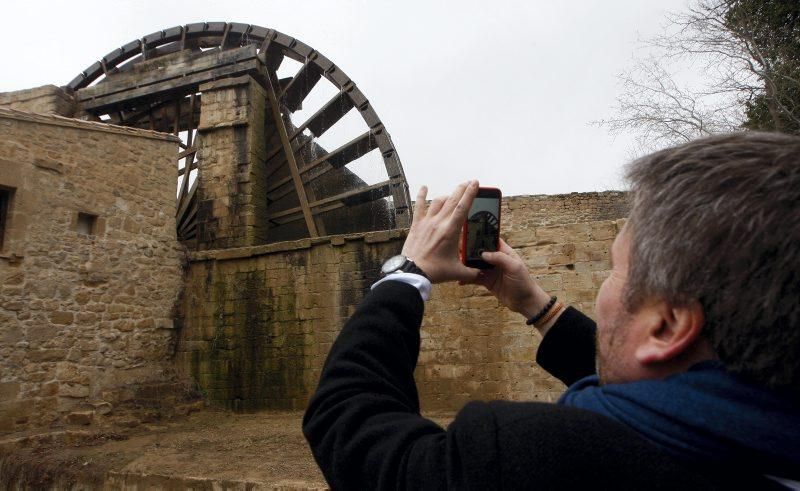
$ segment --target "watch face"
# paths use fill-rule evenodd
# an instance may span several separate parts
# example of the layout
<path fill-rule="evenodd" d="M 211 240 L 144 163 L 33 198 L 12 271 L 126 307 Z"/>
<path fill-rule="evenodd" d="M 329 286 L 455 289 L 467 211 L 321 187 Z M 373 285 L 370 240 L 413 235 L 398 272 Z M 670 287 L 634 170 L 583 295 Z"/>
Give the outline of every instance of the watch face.
<path fill-rule="evenodd" d="M 388 274 L 397 270 L 405 263 L 406 257 L 402 255 L 397 255 L 388 259 L 383 265 L 381 269 L 384 274 Z"/>

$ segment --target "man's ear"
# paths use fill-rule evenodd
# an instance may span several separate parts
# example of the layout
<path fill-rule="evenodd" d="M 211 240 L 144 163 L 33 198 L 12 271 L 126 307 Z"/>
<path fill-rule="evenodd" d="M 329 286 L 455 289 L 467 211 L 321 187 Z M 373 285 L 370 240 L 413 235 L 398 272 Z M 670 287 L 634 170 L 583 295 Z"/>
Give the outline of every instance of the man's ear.
<path fill-rule="evenodd" d="M 696 301 L 677 307 L 671 305 L 663 301 L 653 306 L 660 321 L 650 322 L 647 328 L 647 335 L 635 350 L 635 357 L 641 364 L 650 364 L 668 361 L 690 351 L 700 336 L 705 320 L 702 305 Z"/>

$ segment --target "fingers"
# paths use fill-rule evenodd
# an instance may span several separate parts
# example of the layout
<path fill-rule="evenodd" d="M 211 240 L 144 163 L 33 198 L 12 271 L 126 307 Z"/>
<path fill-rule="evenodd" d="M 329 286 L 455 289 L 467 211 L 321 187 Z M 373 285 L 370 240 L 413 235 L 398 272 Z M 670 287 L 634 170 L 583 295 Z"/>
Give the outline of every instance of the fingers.
<path fill-rule="evenodd" d="M 500 237 L 499 242 L 498 252 L 499 251 L 503 253 L 520 262 L 523 262 L 521 257 L 515 249 L 514 249 L 501 238 Z"/>
<path fill-rule="evenodd" d="M 468 182 L 457 203 L 453 212 L 453 214 L 459 224 L 466 220 L 468 212 L 477 193 L 479 186 L 478 180 L 473 180 Z"/>
<path fill-rule="evenodd" d="M 438 214 L 442 208 L 445 202 L 446 197 L 438 197 L 433 199 L 428 207 L 427 212 L 427 216 L 433 216 Z"/>
<path fill-rule="evenodd" d="M 418 193 L 415 214 L 415 222 L 418 215 L 421 218 L 425 216 L 433 216 L 441 213 L 446 219 L 455 214 L 456 222 L 461 223 L 466 217 L 467 212 L 473 201 L 478 189 L 478 181 L 475 180 L 462 183 L 456 187 L 449 197 L 438 197 L 432 200 L 430 204 L 426 206 L 425 202 L 425 198 L 427 194 L 427 187 L 423 186 Z"/>
<path fill-rule="evenodd" d="M 427 194 L 428 190 L 427 186 L 423 186 L 419 190 L 417 196 L 415 204 L 415 211 L 413 219 L 412 224 L 416 223 L 424 217 L 426 213 L 427 205 Z"/>
<path fill-rule="evenodd" d="M 499 240 L 499 246 L 498 250 L 513 257 L 519 258 L 520 257 L 516 251 L 508 244 L 501 238 Z"/>
<path fill-rule="evenodd" d="M 446 201 L 442 208 L 442 212 L 449 216 L 456 207 L 468 186 L 470 182 L 465 182 L 458 185 L 451 194 Z"/>

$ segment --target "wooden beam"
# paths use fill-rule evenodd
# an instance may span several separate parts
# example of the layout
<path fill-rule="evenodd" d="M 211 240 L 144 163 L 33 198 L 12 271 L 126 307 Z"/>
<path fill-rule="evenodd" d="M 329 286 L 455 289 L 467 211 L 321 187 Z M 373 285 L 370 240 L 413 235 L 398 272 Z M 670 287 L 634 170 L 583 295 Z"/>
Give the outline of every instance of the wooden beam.
<path fill-rule="evenodd" d="M 312 209 L 312 214 L 317 215 L 331 210 L 330 205 L 339 208 L 343 206 L 349 206 L 375 200 L 390 195 L 392 186 L 402 184 L 403 179 L 392 179 L 369 186 L 353 190 L 313 202 L 309 205 Z M 302 211 L 300 206 L 288 209 L 268 215 L 268 220 L 275 220 L 297 214 Z M 299 219 L 299 217 L 292 220 L 281 221 L 281 223 L 286 223 Z"/>
<path fill-rule="evenodd" d="M 180 99 L 176 99 L 175 101 L 173 115 L 174 118 L 173 133 L 175 136 L 179 136 L 180 130 L 180 117 L 181 109 L 180 105 L 181 101 Z"/>
<path fill-rule="evenodd" d="M 76 91 L 77 100 L 82 101 L 88 98 L 100 97 L 127 90 L 133 87 L 142 87 L 149 85 L 240 62 L 257 58 L 256 46 L 249 45 L 244 47 L 224 51 L 216 50 L 212 52 L 200 52 L 196 53 L 186 50 L 151 60 L 130 72 L 112 74 L 102 83 Z"/>
<path fill-rule="evenodd" d="M 145 104 L 131 112 L 123 113 L 125 118 L 122 122 L 123 125 L 143 128 L 158 129 L 165 132 L 168 130 L 163 123 L 168 122 L 167 113 L 171 112 L 171 105 L 175 102 L 169 98 L 153 104 L 149 103 Z M 199 122 L 198 102 L 202 96 L 196 96 L 195 107 L 194 113 L 189 111 L 189 106 L 191 102 L 188 98 L 180 98 L 181 102 L 181 130 L 190 126 L 189 119 L 191 114 L 192 118 L 191 126 L 196 127 Z"/>
<path fill-rule="evenodd" d="M 287 215 L 283 217 L 275 217 L 271 216 L 267 218 L 268 221 L 276 225 L 282 225 L 296 221 L 301 219 L 302 215 L 293 214 L 295 215 Z M 333 204 L 313 210 L 315 215 L 320 215 L 327 212 L 344 207 L 345 206 L 342 202 L 338 202 Z"/>
<path fill-rule="evenodd" d="M 301 209 L 309 232 L 310 237 L 318 237 L 317 228 L 310 210 L 305 189 L 303 185 L 291 143 L 281 114 L 277 96 L 275 90 L 274 74 L 268 71 L 266 79 L 267 87 L 266 87 L 274 121 L 281 139 L 300 204 Z"/>
<path fill-rule="evenodd" d="M 197 164 L 198 163 L 192 160 L 193 161 L 190 161 L 189 172 L 198 168 Z M 185 164 L 183 168 L 177 169 L 177 176 L 179 177 L 183 175 L 186 171 L 186 166 Z"/>
<path fill-rule="evenodd" d="M 220 46 L 224 49 L 226 44 L 229 33 L 230 33 L 231 25 L 230 23 L 226 23 L 224 31 L 220 42 Z"/>
<path fill-rule="evenodd" d="M 321 156 L 298 170 L 301 176 L 326 162 L 330 167 L 323 172 L 342 167 L 368 153 L 378 147 L 375 131 L 367 131 L 357 137 L 334 150 Z M 267 192 L 274 190 L 287 182 L 286 177 L 269 185 Z M 268 178 L 277 171 L 280 163 L 272 164 L 272 168 L 268 169 L 267 176 Z"/>
<path fill-rule="evenodd" d="M 372 131 L 367 131 L 357 137 L 334 150 L 320 157 L 308 164 L 300 170 L 301 174 L 309 171 L 315 167 L 325 162 L 329 163 L 334 168 L 339 168 L 359 158 L 377 147 L 375 136 Z"/>
<path fill-rule="evenodd" d="M 183 216 L 178 224 L 178 228 L 179 232 L 183 233 L 188 230 L 192 228 L 196 227 L 197 223 L 196 218 L 198 207 L 196 206 L 190 206 L 187 211 L 186 215 Z"/>
<path fill-rule="evenodd" d="M 187 134 L 187 141 L 186 143 L 189 148 L 192 148 L 193 143 L 194 129 L 194 118 L 196 93 L 192 93 L 190 97 L 189 106 L 189 114 Z"/>
<path fill-rule="evenodd" d="M 184 165 L 184 172 L 180 190 L 178 194 L 178 207 L 180 208 L 181 203 L 186 197 L 189 182 L 191 175 L 191 169 L 197 150 L 196 148 L 192 146 L 193 124 L 193 117 L 190 116 L 187 138 L 187 145 L 189 148 L 179 154 L 178 159 L 185 158 Z M 189 109 L 191 115 L 193 115 L 195 103 L 195 94 L 193 93 L 190 98 Z M 176 127 L 179 127 L 180 118 L 176 118 Z M 179 111 L 180 106 L 178 106 Z"/>
<path fill-rule="evenodd" d="M 111 74 L 102 83 L 76 91 L 76 96 L 79 102 L 107 98 L 116 94 L 125 93 L 144 88 L 190 77 L 195 74 L 203 73 L 248 61 L 258 60 L 256 47 L 251 44 L 245 47 L 211 53 L 192 53 L 188 51 L 182 51 L 173 55 L 158 58 L 138 69 L 128 73 Z"/>
<path fill-rule="evenodd" d="M 318 65 L 309 58 L 305 62 L 283 91 L 280 98 L 290 112 L 294 112 L 301 107 L 303 101 L 313 89 L 322 76 L 322 72 Z"/>
<path fill-rule="evenodd" d="M 294 142 L 297 137 L 303 134 L 306 129 L 309 129 L 315 137 L 319 137 L 335 124 L 354 107 L 352 101 L 347 95 L 345 90 L 341 91 L 310 117 L 300 126 L 294 130 L 290 136 L 290 141 Z M 267 176 L 268 178 L 280 169 L 285 159 L 272 161 L 281 151 L 283 147 L 276 147 L 268 153 L 265 158 L 268 167 Z M 273 188 L 278 185 L 274 183 Z"/>
<path fill-rule="evenodd" d="M 297 129 L 292 136 L 293 138 L 302 133 L 305 129 L 309 129 L 315 137 L 319 137 L 335 124 L 354 107 L 352 101 L 347 95 L 345 91 L 341 91 L 329 101 L 302 124 Z"/>
<path fill-rule="evenodd" d="M 313 202 L 311 206 L 315 208 L 339 201 L 349 206 L 375 200 L 388 195 L 392 185 L 400 184 L 403 181 L 399 179 L 392 179 L 369 186 L 353 190 Z"/>
<path fill-rule="evenodd" d="M 195 196 L 198 183 L 198 180 L 195 181 L 188 192 L 187 199 L 185 199 L 181 206 L 177 208 L 176 216 L 179 222 L 183 221 L 181 219 L 187 211 Z"/>
<path fill-rule="evenodd" d="M 128 104 L 150 100 L 157 100 L 171 94 L 184 94 L 196 91 L 200 84 L 223 78 L 233 77 L 249 73 L 258 77 L 262 72 L 263 66 L 259 60 L 255 58 L 245 61 L 184 77 L 166 81 L 113 94 L 86 99 L 81 104 L 81 108 L 91 112 L 105 111 L 119 104 Z"/>

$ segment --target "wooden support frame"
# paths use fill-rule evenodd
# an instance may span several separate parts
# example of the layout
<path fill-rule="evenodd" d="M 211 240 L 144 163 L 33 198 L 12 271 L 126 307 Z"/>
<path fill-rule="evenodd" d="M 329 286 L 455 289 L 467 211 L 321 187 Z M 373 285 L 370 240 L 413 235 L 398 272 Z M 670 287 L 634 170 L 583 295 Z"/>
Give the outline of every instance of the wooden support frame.
<path fill-rule="evenodd" d="M 274 73 L 267 73 L 266 79 L 267 85 L 266 89 L 270 104 L 273 118 L 281 140 L 297 194 L 302 212 L 310 237 L 314 238 L 319 236 L 316 225 L 309 206 L 305 188 L 302 182 L 294 152 L 281 114 L 278 100 L 275 89 Z"/>

